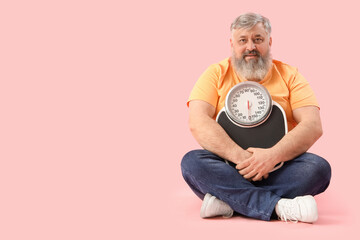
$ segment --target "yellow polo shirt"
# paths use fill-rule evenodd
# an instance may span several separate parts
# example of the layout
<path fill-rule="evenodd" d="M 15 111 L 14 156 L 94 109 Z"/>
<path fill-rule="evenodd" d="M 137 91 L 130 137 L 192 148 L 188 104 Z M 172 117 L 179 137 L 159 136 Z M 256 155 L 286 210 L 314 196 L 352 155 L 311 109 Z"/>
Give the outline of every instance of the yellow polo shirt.
<path fill-rule="evenodd" d="M 271 69 L 260 83 L 268 90 L 273 100 L 280 104 L 286 113 L 289 131 L 294 128 L 297 124 L 293 118 L 292 111 L 297 108 L 307 106 L 319 106 L 313 91 L 304 77 L 298 72 L 297 68 L 288 65 L 277 60 L 273 60 L 273 64 Z M 231 64 L 231 58 L 228 58 L 216 64 L 211 65 L 200 77 L 192 90 L 187 103 L 188 106 L 191 100 L 202 100 L 207 102 L 216 108 L 216 112 L 214 119 L 220 110 L 224 107 L 226 96 L 229 90 L 235 85 L 246 80 L 240 78 L 236 73 Z"/>

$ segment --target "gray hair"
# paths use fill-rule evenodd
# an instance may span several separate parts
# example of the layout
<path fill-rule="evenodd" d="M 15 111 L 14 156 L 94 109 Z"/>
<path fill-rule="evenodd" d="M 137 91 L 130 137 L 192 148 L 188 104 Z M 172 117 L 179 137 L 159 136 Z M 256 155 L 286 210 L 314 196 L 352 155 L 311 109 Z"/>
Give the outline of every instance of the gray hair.
<path fill-rule="evenodd" d="M 269 19 L 259 14 L 253 13 L 246 13 L 239 16 L 235 19 L 231 25 L 230 29 L 231 31 L 242 28 L 249 29 L 253 28 L 257 23 L 262 23 L 265 29 L 265 30 L 268 34 L 270 37 L 271 31 L 271 25 Z"/>

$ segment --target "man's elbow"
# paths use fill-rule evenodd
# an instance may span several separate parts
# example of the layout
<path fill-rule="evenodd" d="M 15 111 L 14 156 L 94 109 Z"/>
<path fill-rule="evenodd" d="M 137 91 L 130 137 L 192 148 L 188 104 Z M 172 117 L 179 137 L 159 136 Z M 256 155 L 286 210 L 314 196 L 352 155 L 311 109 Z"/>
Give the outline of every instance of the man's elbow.
<path fill-rule="evenodd" d="M 203 136 L 205 132 L 209 129 L 207 119 L 208 121 L 208 117 L 190 116 L 188 122 L 188 126 L 192 135 L 196 138 L 195 139 L 199 141 L 199 139 Z"/>
<path fill-rule="evenodd" d="M 321 126 L 318 132 L 318 138 L 320 138 L 323 134 L 323 130 Z"/>
<path fill-rule="evenodd" d="M 195 137 L 198 130 L 198 125 L 195 120 L 190 117 L 188 121 L 188 126 L 191 133 L 192 133 Z"/>
<path fill-rule="evenodd" d="M 323 131 L 321 123 L 316 123 L 315 126 L 314 131 L 314 135 L 317 141 L 323 134 Z"/>
<path fill-rule="evenodd" d="M 307 130 L 306 131 L 307 139 L 311 142 L 309 142 L 311 145 L 315 143 L 323 134 L 322 124 L 316 121 L 308 121 L 308 122 L 303 125 L 306 126 Z"/>

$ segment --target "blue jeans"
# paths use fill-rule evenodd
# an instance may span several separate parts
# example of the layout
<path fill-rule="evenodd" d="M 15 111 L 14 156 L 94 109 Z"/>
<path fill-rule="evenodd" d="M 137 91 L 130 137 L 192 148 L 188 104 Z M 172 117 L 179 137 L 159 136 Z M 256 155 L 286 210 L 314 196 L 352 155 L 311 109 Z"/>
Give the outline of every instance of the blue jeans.
<path fill-rule="evenodd" d="M 199 198 L 203 199 L 205 194 L 209 193 L 225 202 L 236 212 L 249 217 L 264 220 L 270 220 L 275 208 L 276 203 L 282 198 L 294 198 L 298 196 L 309 195 L 315 195 L 325 191 L 329 184 L 331 176 L 331 168 L 328 162 L 324 159 L 312 153 L 305 153 L 290 161 L 285 162 L 281 168 L 269 174 L 268 178 L 261 181 L 251 182 L 243 178 L 235 168 L 225 163 L 223 159 L 216 155 L 206 150 L 195 150 L 186 154 L 183 158 L 181 164 L 182 173 L 185 180 L 193 191 Z"/>

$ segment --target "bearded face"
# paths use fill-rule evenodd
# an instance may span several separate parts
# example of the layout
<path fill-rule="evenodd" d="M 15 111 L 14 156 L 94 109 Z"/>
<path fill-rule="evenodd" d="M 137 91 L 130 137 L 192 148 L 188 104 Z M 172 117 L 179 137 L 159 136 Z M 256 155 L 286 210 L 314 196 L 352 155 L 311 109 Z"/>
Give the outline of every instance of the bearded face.
<path fill-rule="evenodd" d="M 263 56 L 255 49 L 250 51 L 246 50 L 238 59 L 233 51 L 232 57 L 232 63 L 237 73 L 244 78 L 251 81 L 262 81 L 270 69 L 272 64 L 272 58 L 270 52 L 270 48 Z M 249 55 L 254 57 L 247 59 Z"/>
<path fill-rule="evenodd" d="M 245 28 L 241 28 L 232 30 L 232 36 L 230 40 L 232 51 L 232 64 L 238 75 L 248 80 L 255 81 L 262 81 L 270 69 L 272 65 L 272 58 L 270 52 L 271 47 L 272 43 L 272 39 L 266 31 L 262 23 L 259 23 L 250 29 Z"/>

